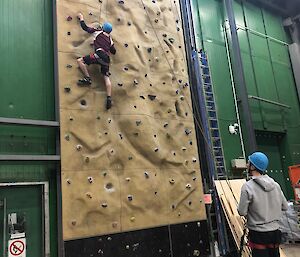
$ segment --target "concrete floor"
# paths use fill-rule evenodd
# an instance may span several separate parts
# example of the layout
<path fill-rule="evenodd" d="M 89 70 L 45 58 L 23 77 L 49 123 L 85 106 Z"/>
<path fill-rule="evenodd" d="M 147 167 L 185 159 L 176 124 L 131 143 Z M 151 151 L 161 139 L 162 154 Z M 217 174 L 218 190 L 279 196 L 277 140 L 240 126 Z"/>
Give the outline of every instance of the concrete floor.
<path fill-rule="evenodd" d="M 299 257 L 300 255 L 300 243 L 296 243 L 298 244 L 285 244 L 281 245 L 281 247 L 283 251 L 287 257 Z"/>

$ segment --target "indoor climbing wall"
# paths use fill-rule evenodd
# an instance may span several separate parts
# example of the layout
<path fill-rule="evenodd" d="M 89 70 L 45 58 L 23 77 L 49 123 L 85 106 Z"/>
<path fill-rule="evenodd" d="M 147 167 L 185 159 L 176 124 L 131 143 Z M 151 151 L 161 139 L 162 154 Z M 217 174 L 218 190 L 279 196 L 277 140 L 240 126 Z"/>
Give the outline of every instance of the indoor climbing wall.
<path fill-rule="evenodd" d="M 57 4 L 58 26 L 58 49 L 61 125 L 62 184 L 63 202 L 63 231 L 65 240 L 119 232 L 206 219 L 192 108 L 179 6 L 178 1 L 164 0 L 59 0 Z M 107 20 L 113 24 L 112 36 L 118 53 L 111 57 L 111 74 L 113 107 L 109 110 L 105 110 L 106 93 L 103 80 L 100 75 L 98 66 L 88 67 L 93 81 L 91 87 L 78 87 L 76 82 L 83 76 L 77 66 L 77 58 L 93 52 L 93 37 L 81 29 L 77 16 L 78 12 L 83 13 L 87 25 L 97 26 Z"/>

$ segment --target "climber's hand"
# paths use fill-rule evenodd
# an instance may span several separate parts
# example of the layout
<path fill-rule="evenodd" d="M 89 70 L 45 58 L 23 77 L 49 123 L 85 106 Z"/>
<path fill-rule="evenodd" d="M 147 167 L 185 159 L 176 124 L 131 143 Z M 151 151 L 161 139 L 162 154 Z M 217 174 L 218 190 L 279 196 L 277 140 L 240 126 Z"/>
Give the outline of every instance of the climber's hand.
<path fill-rule="evenodd" d="M 83 21 L 84 19 L 83 14 L 82 13 L 78 13 L 78 15 L 77 16 L 80 21 Z"/>

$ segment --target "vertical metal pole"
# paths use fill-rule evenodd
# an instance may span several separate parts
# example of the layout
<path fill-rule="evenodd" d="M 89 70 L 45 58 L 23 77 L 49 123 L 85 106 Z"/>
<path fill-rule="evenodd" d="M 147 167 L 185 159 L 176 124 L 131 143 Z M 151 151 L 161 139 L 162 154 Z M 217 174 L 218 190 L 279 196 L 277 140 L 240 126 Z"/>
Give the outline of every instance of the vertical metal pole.
<path fill-rule="evenodd" d="M 224 0 L 227 12 L 231 32 L 232 42 L 232 49 L 233 47 L 235 73 L 236 75 L 239 87 L 239 94 L 243 110 L 243 114 L 248 132 L 248 139 L 249 151 L 252 152 L 256 151 L 257 148 L 255 134 L 249 105 L 246 85 L 242 60 L 240 48 L 238 39 L 237 30 L 234 13 L 232 0 Z"/>
<path fill-rule="evenodd" d="M 57 235 L 58 253 L 58 257 L 64 257 L 64 244 L 63 240 L 62 219 L 62 201 L 61 178 L 61 166 L 60 161 L 56 166 L 56 190 L 57 198 L 56 196 L 57 202 Z M 53 38 L 54 60 L 54 72 L 55 94 L 55 120 L 58 121 L 60 120 L 59 109 L 59 97 L 58 64 L 58 57 L 57 34 L 57 4 L 58 0 L 54 0 L 52 5 L 53 19 Z M 60 156 L 60 130 L 56 130 L 56 154 Z"/>

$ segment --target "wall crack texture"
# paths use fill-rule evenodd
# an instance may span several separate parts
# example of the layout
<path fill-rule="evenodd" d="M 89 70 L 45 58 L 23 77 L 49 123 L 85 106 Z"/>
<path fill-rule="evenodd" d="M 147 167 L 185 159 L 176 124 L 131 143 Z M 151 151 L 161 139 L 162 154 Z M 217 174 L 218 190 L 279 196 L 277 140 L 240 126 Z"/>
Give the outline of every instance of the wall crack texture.
<path fill-rule="evenodd" d="M 165 225 L 206 219 L 201 176 L 199 166 L 196 140 L 183 38 L 179 5 L 178 1 L 160 0 L 128 0 L 124 1 L 112 0 L 61 0 L 57 2 L 58 25 L 58 50 L 59 72 L 61 127 L 62 179 L 63 215 L 63 231 L 65 240 L 115 233 Z M 106 93 L 104 83 L 97 65 L 88 66 L 93 82 L 90 87 L 77 87 L 77 80 L 83 77 L 77 66 L 77 58 L 93 53 L 93 38 L 81 29 L 76 15 L 80 12 L 84 14 L 86 24 L 96 26 L 108 20 L 113 26 L 112 36 L 118 53 L 111 57 L 112 108 L 107 111 L 105 107 Z"/>

